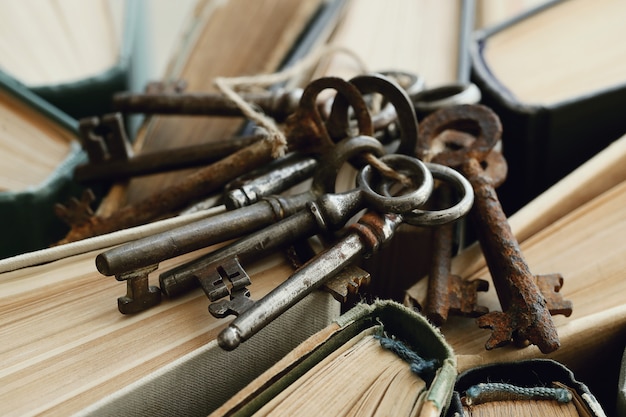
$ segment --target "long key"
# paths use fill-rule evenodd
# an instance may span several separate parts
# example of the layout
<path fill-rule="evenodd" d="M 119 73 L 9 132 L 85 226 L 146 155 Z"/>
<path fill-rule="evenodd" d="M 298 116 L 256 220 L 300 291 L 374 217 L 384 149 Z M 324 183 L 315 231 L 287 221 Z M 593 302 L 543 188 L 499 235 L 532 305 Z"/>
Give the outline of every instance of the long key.
<path fill-rule="evenodd" d="M 477 299 L 479 291 L 488 291 L 488 282 L 482 279 L 464 280 L 460 276 L 451 274 L 451 262 L 454 244 L 454 226 L 451 222 L 435 228 L 432 235 L 432 255 L 428 278 L 428 287 L 426 303 L 422 308 L 424 313 L 436 326 L 440 326 L 447 321 L 449 314 L 477 317 L 488 312 L 487 308 L 478 304 Z M 438 126 L 433 118 L 426 118 L 420 126 L 421 131 L 419 141 L 433 147 L 434 143 L 445 144 L 450 147 L 470 149 L 475 139 L 473 135 L 457 130 L 449 130 L 439 131 Z M 498 185 L 506 178 L 506 162 L 500 153 L 492 150 L 484 157 L 491 176 Z M 450 198 L 450 189 L 441 187 L 435 191 L 441 194 L 439 201 L 443 204 Z M 426 155 L 417 155 L 425 160 Z"/>
<path fill-rule="evenodd" d="M 307 203 L 306 209 L 296 213 L 271 226 L 258 231 L 197 259 L 161 274 L 159 279 L 162 291 L 170 297 L 178 295 L 200 284 L 204 286 L 203 273 L 207 271 L 211 272 L 211 266 L 222 262 L 226 259 L 237 256 L 242 262 L 246 262 L 271 251 L 301 239 L 312 236 L 317 233 L 338 230 L 352 217 L 367 206 L 372 206 L 385 211 L 407 211 L 415 208 L 424 203 L 431 195 L 433 184 L 433 177 L 426 167 L 417 160 L 399 155 L 382 156 L 383 161 L 392 161 L 400 166 L 409 168 L 415 182 L 419 187 L 407 194 L 394 198 L 383 198 L 371 189 L 364 175 L 371 175 L 371 170 L 361 171 L 357 188 L 348 192 L 337 194 L 324 194 L 314 201 Z M 354 142 L 357 138 L 359 142 L 380 146 L 376 139 L 367 137 L 351 138 L 346 143 Z M 209 277 L 207 282 L 212 282 Z"/>
<path fill-rule="evenodd" d="M 242 148 L 262 140 L 263 136 L 255 135 L 236 137 L 225 140 L 172 149 L 141 154 L 133 154 L 125 129 L 121 113 L 112 113 L 97 117 L 81 118 L 79 126 L 81 144 L 90 161 L 76 166 L 73 174 L 76 181 L 83 182 L 99 181 L 103 180 L 112 181 L 184 168 L 191 168 L 210 164 L 224 158 Z"/>
<path fill-rule="evenodd" d="M 367 137 L 358 137 L 340 142 L 325 161 L 323 167 L 317 170 L 310 189 L 297 195 L 287 197 L 271 196 L 255 204 L 226 212 L 184 226 L 136 240 L 101 253 L 96 258 L 96 268 L 105 276 L 115 275 L 117 280 L 127 282 L 128 292 L 123 301 L 118 300 L 119 311 L 124 314 L 131 314 L 152 307 L 161 301 L 156 295 L 155 287 L 149 286 L 147 275 L 158 267 L 159 262 L 205 247 L 239 237 L 245 234 L 256 231 L 304 209 L 308 202 L 325 193 L 334 191 L 336 177 L 345 161 L 365 151 L 377 154 L 383 154 L 383 147 L 377 140 Z M 194 287 L 195 280 L 187 279 L 184 285 L 177 285 L 177 295 Z M 169 295 L 174 294 L 165 287 L 164 292 Z"/>
<path fill-rule="evenodd" d="M 112 103 L 114 110 L 124 113 L 134 113 L 176 115 L 201 115 L 231 117 L 239 117 L 243 116 L 240 108 L 222 93 L 184 93 L 179 89 L 170 89 L 166 91 L 162 89 L 143 93 L 120 92 L 114 95 Z M 245 92 L 239 93 L 243 100 L 259 108 L 266 114 L 280 122 L 285 121 L 297 108 L 304 91 L 300 88 L 288 89 L 279 89 L 257 93 Z M 414 74 L 398 71 L 388 71 L 380 73 L 385 77 L 396 80 L 407 94 L 412 95 L 422 90 L 424 86 L 423 79 Z M 379 129 L 385 127 L 395 119 L 394 106 L 387 106 L 382 114 L 373 116 L 374 125 Z M 319 110 L 323 113 L 330 101 L 318 103 Z"/>
<path fill-rule="evenodd" d="M 457 149 L 434 157 L 435 162 L 439 157 L 453 166 L 458 166 L 471 183 L 475 194 L 475 202 L 471 212 L 471 217 L 476 226 L 478 236 L 503 312 L 490 312 L 477 319 L 479 327 L 492 329 L 492 335 L 485 345 L 486 349 L 491 349 L 515 342 L 520 345 L 536 344 L 543 353 L 549 353 L 559 348 L 560 344 L 557 332 L 551 314 L 562 314 L 569 316 L 572 311 L 571 302 L 564 300 L 558 293 L 564 281 L 560 273 L 546 276 L 534 276 L 530 271 L 499 202 L 492 181 L 486 174 L 477 155 L 481 155 L 481 151 L 467 152 L 467 149 Z M 486 150 L 489 142 L 495 140 L 489 136 L 497 135 L 497 141 L 501 133 L 501 126 L 498 118 L 489 108 L 478 105 L 467 105 L 441 109 L 429 116 L 438 119 L 437 128 L 440 131 L 450 128 L 465 131 L 478 131 L 477 137 L 478 149 Z M 547 290 L 546 296 L 541 290 Z"/>
<path fill-rule="evenodd" d="M 125 113 L 200 115 L 204 115 L 228 117 L 243 117 L 241 109 L 232 101 L 220 93 L 149 92 L 140 94 L 127 92 L 114 94 L 113 101 L 113 109 Z M 303 93 L 302 89 L 296 88 L 292 90 L 281 89 L 259 93 L 240 93 L 244 100 L 258 107 L 265 113 L 279 121 L 284 121 L 296 108 Z"/>
<path fill-rule="evenodd" d="M 169 215 L 223 186 L 234 179 L 275 159 L 275 144 L 267 140 L 262 140 L 245 147 L 213 164 L 202 168 L 190 174 L 181 181 L 134 204 L 126 206 L 109 216 L 85 216 L 80 213 L 67 213 L 70 209 L 59 204 L 54 208 L 67 219 L 82 219 L 77 223 L 70 224 L 71 228 L 67 235 L 55 244 L 59 245 L 147 223 L 157 218 Z M 360 134 L 373 136 L 373 126 L 367 107 L 359 90 L 347 81 L 332 77 L 325 77 L 314 80 L 305 88 L 300 105 L 294 114 L 292 121 L 288 126 L 289 150 L 308 152 L 323 152 L 333 146 L 333 139 L 328 134 L 315 103 L 317 95 L 324 89 L 333 88 L 337 90 L 339 96 L 346 96 L 351 105 L 355 110 Z"/>
<path fill-rule="evenodd" d="M 264 297 L 245 310 L 218 335 L 218 343 L 224 350 L 233 350 L 285 311 L 316 289 L 335 276 L 346 267 L 362 257 L 371 255 L 391 239 L 398 226 L 408 219 L 414 224 L 441 224 L 456 220 L 467 213 L 472 205 L 473 197 L 470 185 L 461 175 L 446 167 L 429 164 L 429 169 L 436 170 L 438 176 L 452 181 L 466 193 L 457 205 L 447 209 L 439 210 L 435 213 L 422 210 L 400 213 L 384 213 L 377 211 L 368 211 L 357 222 L 348 226 L 344 235 L 331 247 L 317 255 L 306 263 L 289 278 Z"/>

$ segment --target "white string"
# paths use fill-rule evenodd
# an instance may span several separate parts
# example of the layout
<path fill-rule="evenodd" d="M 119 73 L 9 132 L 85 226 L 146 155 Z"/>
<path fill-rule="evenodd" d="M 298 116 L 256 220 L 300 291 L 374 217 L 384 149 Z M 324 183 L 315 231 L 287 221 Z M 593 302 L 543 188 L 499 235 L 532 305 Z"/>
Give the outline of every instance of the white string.
<path fill-rule="evenodd" d="M 367 72 L 365 63 L 352 51 L 344 47 L 332 46 L 326 46 L 315 51 L 289 67 L 279 72 L 251 76 L 231 77 L 218 77 L 213 81 L 217 88 L 240 109 L 245 116 L 257 124 L 262 135 L 266 135 L 266 139 L 272 146 L 272 156 L 276 158 L 285 154 L 287 147 L 287 140 L 283 131 L 279 129 L 274 120 L 266 115 L 259 109 L 244 100 L 237 91 L 244 91 L 260 87 L 265 87 L 286 81 L 309 70 L 319 63 L 322 58 L 331 54 L 344 53 L 352 57 L 363 72 Z"/>

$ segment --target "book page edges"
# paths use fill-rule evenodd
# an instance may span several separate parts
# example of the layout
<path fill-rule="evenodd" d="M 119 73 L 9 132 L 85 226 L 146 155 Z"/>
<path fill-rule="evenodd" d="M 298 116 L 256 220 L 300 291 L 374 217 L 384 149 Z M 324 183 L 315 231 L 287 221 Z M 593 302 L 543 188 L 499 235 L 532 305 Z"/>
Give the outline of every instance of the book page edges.
<path fill-rule="evenodd" d="M 300 344 L 297 348 L 214 412 L 211 416 L 243 416 L 250 415 L 318 362 L 329 353 L 367 328 L 381 324 L 385 330 L 421 348 L 421 353 L 442 360 L 442 365 L 424 397 L 433 407 L 438 408 L 440 412 L 446 408 L 450 400 L 456 376 L 456 359 L 451 349 L 436 329 L 429 324 L 423 316 L 411 311 L 400 304 L 389 300 L 379 300 L 370 305 L 363 303 L 357 305 L 337 318 L 334 323 Z"/>

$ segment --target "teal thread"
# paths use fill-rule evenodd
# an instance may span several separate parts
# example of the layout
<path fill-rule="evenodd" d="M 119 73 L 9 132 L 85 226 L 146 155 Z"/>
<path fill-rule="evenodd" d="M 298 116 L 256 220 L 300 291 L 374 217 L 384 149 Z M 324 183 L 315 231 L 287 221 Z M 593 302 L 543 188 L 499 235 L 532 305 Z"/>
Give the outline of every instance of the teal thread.
<path fill-rule="evenodd" d="M 430 383 L 434 377 L 437 370 L 440 366 L 438 360 L 434 359 L 427 360 L 420 356 L 399 340 L 390 338 L 385 336 L 378 335 L 374 337 L 379 340 L 382 347 L 393 352 L 409 364 L 411 371 L 422 378 L 428 383 Z"/>
<path fill-rule="evenodd" d="M 465 401 L 467 405 L 478 404 L 491 401 L 514 400 L 555 400 L 561 403 L 569 403 L 572 399 L 572 394 L 568 389 L 562 388 L 538 387 L 522 387 L 504 383 L 482 383 L 473 386 L 467 389 L 465 395 Z"/>

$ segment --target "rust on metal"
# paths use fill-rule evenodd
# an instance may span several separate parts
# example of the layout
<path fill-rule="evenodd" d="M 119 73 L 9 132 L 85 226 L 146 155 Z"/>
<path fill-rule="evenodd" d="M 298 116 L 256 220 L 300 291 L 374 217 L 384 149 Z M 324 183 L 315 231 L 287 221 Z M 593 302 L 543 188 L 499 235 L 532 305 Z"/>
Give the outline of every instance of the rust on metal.
<path fill-rule="evenodd" d="M 549 353 L 559 348 L 560 344 L 556 328 L 550 313 L 571 315 L 571 303 L 562 299 L 559 293 L 563 280 L 559 273 L 543 278 L 536 277 L 531 273 L 500 204 L 495 188 L 506 177 L 506 167 L 503 163 L 504 158 L 491 148 L 501 139 L 501 125 L 497 116 L 487 107 L 479 105 L 463 105 L 441 109 L 431 114 L 421 124 L 424 142 L 418 142 L 418 154 L 431 157 L 435 161 L 453 166 L 460 170 L 473 186 L 475 199 L 470 214 L 503 311 L 489 312 L 477 318 L 479 327 L 492 329 L 492 334 L 484 347 L 491 349 L 514 342 L 518 345 L 536 344 L 543 353 Z M 470 146 L 459 146 L 459 139 L 451 146 L 444 146 L 442 151 L 435 155 L 429 154 L 432 145 L 427 139 L 436 137 L 442 132 L 449 129 L 469 133 L 477 138 Z"/>
<path fill-rule="evenodd" d="M 451 273 L 451 266 L 454 244 L 454 234 L 455 226 L 451 224 L 445 224 L 435 228 L 431 236 L 432 248 L 431 262 L 428 275 L 428 289 L 426 303 L 423 307 L 423 312 L 435 326 L 442 326 L 447 320 L 450 314 L 471 317 L 477 317 L 488 312 L 487 308 L 478 304 L 478 291 L 487 291 L 489 282 L 479 279 L 469 281 Z M 439 155 L 448 153 L 454 149 L 456 159 L 459 155 L 469 157 L 473 148 L 479 145 L 475 135 L 458 129 L 473 124 L 466 122 L 457 123 L 455 116 L 459 114 L 456 110 L 452 114 L 441 112 L 432 117 L 426 117 L 420 126 L 417 148 L 418 156 L 427 160 L 440 160 Z M 435 191 L 437 195 L 436 200 L 441 204 L 447 206 L 452 199 L 449 189 L 443 188 L 441 184 Z M 491 140 L 485 140 L 481 146 L 496 146 Z M 480 151 L 479 156 L 489 158 L 490 152 L 486 154 Z M 453 159 L 444 159 L 448 163 L 458 163 Z M 441 129 L 437 123 L 444 123 L 445 128 Z M 499 161 L 504 161 L 502 157 Z"/>
<path fill-rule="evenodd" d="M 149 196 L 142 201 L 126 206 L 107 216 L 93 216 L 78 224 L 70 223 L 71 231 L 55 245 L 63 244 L 139 225 L 172 215 L 222 187 L 232 180 L 274 160 L 274 145 L 268 140 L 259 140 L 210 165 L 201 168 L 184 177 L 181 181 Z M 358 89 L 348 82 L 336 77 L 325 77 L 312 81 L 304 90 L 298 108 L 288 119 L 285 130 L 288 141 L 288 150 L 314 154 L 324 152 L 334 145 L 334 141 L 329 135 L 316 104 L 318 94 L 323 90 L 329 88 L 335 89 L 338 95 L 347 97 L 357 116 L 359 130 L 362 135 L 373 136 L 373 126 L 364 100 Z M 65 219 L 72 219 L 73 215 L 66 212 L 72 207 L 58 210 L 66 211 Z"/>
<path fill-rule="evenodd" d="M 113 98 L 113 107 L 115 111 L 129 114 L 134 113 L 172 115 L 219 116 L 226 117 L 240 117 L 244 116 L 240 108 L 231 100 L 221 93 L 197 92 L 193 93 L 167 92 L 153 92 L 139 93 L 123 92 L 115 94 Z M 259 108 L 264 112 L 278 121 L 284 121 L 295 109 L 302 93 L 302 89 L 286 90 L 280 90 L 257 93 L 247 92 L 240 94 L 245 101 Z"/>
<path fill-rule="evenodd" d="M 557 332 L 547 305 L 546 299 L 524 259 L 522 252 L 499 202 L 491 180 L 476 160 L 471 159 L 463 165 L 463 171 L 473 185 L 475 194 L 475 205 L 471 211 L 472 218 L 477 227 L 477 235 L 504 313 L 492 312 L 477 318 L 480 327 L 492 329 L 493 333 L 486 345 L 487 349 L 503 346 L 513 341 L 521 345 L 527 341 L 538 346 L 543 353 L 549 353 L 559 348 L 560 344 Z M 561 314 L 571 315 L 571 303 L 568 308 L 560 311 Z M 558 295 L 553 291 L 554 298 Z"/>
<path fill-rule="evenodd" d="M 443 108 L 432 113 L 423 120 L 420 126 L 420 137 L 430 138 L 430 141 L 419 140 L 416 149 L 416 154 L 422 159 L 427 158 L 436 147 L 432 145 L 431 141 L 438 137 L 440 133 L 446 130 L 454 130 L 472 134 L 475 138 L 470 147 L 459 147 L 454 144 L 445 147 L 443 151 L 439 152 L 431 158 L 431 162 L 438 163 L 452 167 L 458 167 L 470 157 L 482 162 L 501 138 L 502 126 L 499 118 L 492 110 L 485 106 L 474 104 L 468 104 Z"/>

